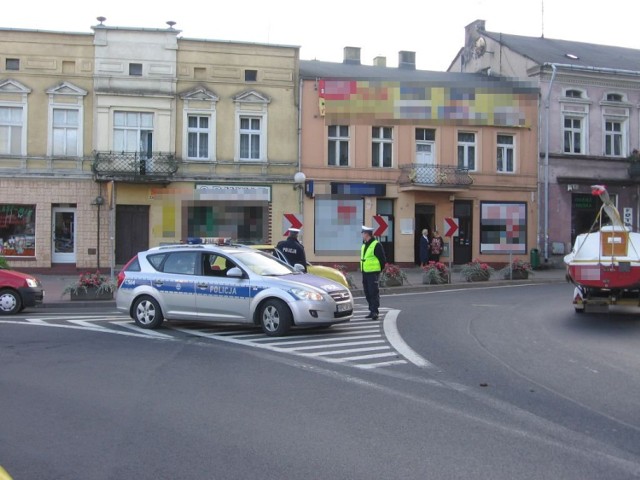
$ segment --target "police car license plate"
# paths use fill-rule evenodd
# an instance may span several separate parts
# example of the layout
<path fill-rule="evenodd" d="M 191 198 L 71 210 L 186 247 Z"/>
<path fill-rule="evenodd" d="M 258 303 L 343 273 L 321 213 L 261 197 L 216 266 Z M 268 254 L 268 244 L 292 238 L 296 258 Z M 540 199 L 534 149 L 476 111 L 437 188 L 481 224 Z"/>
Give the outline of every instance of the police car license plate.
<path fill-rule="evenodd" d="M 338 304 L 337 307 L 337 311 L 340 312 L 348 311 L 352 310 L 352 306 L 351 303 L 346 303 L 344 304 Z"/>

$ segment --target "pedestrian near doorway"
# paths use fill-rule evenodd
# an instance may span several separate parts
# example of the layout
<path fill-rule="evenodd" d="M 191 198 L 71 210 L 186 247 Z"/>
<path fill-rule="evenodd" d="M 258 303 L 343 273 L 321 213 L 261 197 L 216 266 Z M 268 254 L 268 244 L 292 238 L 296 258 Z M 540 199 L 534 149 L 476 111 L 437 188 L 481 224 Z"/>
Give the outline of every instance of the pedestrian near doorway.
<path fill-rule="evenodd" d="M 304 247 L 298 239 L 300 229 L 294 228 L 288 228 L 288 235 L 286 239 L 281 241 L 276 245 L 276 249 L 282 252 L 291 266 L 298 264 L 303 265 L 305 273 L 307 270 L 307 262 Z"/>
<path fill-rule="evenodd" d="M 363 243 L 361 247 L 361 260 L 360 264 L 362 273 L 363 290 L 368 304 L 369 313 L 365 318 L 377 320 L 379 316 L 380 297 L 379 292 L 379 277 L 386 264 L 386 258 L 384 250 L 381 244 L 373 235 L 373 228 L 362 226 L 362 231 Z"/>
<path fill-rule="evenodd" d="M 434 230 L 433 235 L 430 246 L 430 260 L 434 262 L 440 262 L 440 255 L 442 254 L 444 243 L 442 238 L 438 231 L 439 230 Z"/>
<path fill-rule="evenodd" d="M 429 232 L 427 228 L 422 229 L 422 235 L 420 239 L 419 251 L 420 257 L 420 263 L 422 267 L 426 266 L 428 264 L 430 257 L 430 240 L 428 234 Z"/>

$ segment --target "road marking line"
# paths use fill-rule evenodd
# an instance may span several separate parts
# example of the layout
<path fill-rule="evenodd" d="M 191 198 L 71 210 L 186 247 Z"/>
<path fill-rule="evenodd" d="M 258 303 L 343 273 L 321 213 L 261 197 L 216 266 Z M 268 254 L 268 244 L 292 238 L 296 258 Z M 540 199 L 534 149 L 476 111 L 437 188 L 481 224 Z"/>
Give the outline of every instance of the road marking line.
<path fill-rule="evenodd" d="M 366 345 L 370 345 L 384 343 L 386 342 L 381 339 L 379 340 L 368 341 L 356 342 L 347 342 L 338 344 L 324 345 L 317 345 L 309 346 L 295 347 L 288 350 L 298 351 L 319 349 L 326 348 L 331 346 L 340 347 L 347 346 Z"/>
<path fill-rule="evenodd" d="M 333 355 L 345 353 L 350 353 L 370 351 L 383 350 L 388 350 L 391 348 L 387 345 L 383 346 L 371 347 L 348 349 L 330 351 L 326 351 L 314 353 L 303 353 L 304 355 L 315 356 L 320 356 Z"/>
<path fill-rule="evenodd" d="M 406 344 L 400 335 L 397 326 L 397 318 L 400 312 L 399 310 L 391 310 L 386 314 L 383 322 L 383 326 L 386 338 L 397 352 L 399 353 L 410 362 L 419 367 L 428 368 L 435 368 L 434 365 L 419 355 Z"/>
<path fill-rule="evenodd" d="M 140 334 L 141 334 L 158 338 L 169 339 L 173 339 L 174 337 L 151 330 L 147 329 L 143 329 L 137 326 L 130 321 L 118 321 L 114 322 L 108 322 L 131 330 Z"/>
<path fill-rule="evenodd" d="M 361 364 L 353 365 L 357 368 L 364 369 L 370 369 L 382 367 L 396 365 L 405 364 L 409 363 L 405 360 L 397 360 L 395 361 L 383 362 L 371 364 Z"/>

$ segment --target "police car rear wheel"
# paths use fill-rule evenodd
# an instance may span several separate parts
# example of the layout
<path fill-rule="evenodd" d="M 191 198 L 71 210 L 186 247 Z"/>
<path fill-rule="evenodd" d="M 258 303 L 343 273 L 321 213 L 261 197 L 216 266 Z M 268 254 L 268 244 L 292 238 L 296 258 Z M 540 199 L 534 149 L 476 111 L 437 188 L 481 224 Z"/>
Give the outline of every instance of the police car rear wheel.
<path fill-rule="evenodd" d="M 132 316 L 136 324 L 141 328 L 152 329 L 158 328 L 162 323 L 164 319 L 160 306 L 156 300 L 147 296 L 143 296 L 136 300 L 132 311 L 133 315 Z"/>
<path fill-rule="evenodd" d="M 263 305 L 260 312 L 260 322 L 263 332 L 269 336 L 281 336 L 286 334 L 290 329 L 292 322 L 292 315 L 285 303 L 280 300 L 274 299 L 266 301 Z"/>

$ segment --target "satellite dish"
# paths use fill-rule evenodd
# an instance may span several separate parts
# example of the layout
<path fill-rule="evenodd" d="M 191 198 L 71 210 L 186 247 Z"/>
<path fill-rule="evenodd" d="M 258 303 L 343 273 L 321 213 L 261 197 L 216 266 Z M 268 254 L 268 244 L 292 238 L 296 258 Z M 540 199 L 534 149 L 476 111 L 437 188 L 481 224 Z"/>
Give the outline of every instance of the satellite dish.
<path fill-rule="evenodd" d="M 486 51 L 486 42 L 484 38 L 480 37 L 475 41 L 474 46 L 474 53 L 475 57 L 481 57 Z"/>

